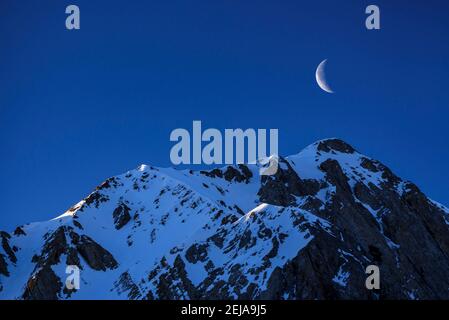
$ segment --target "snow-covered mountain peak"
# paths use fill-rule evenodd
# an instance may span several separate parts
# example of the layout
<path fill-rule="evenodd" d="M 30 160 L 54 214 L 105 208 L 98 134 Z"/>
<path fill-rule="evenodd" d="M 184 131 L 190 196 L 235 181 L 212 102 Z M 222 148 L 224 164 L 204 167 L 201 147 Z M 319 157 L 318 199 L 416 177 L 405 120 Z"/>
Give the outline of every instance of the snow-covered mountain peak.
<path fill-rule="evenodd" d="M 449 286 L 449 213 L 445 207 L 429 199 L 413 184 L 402 180 L 383 164 L 360 153 L 344 141 L 333 138 L 317 141 L 295 155 L 279 159 L 279 169 L 273 176 L 260 176 L 258 165 L 238 165 L 198 171 L 161 168 L 145 165 L 104 181 L 94 191 L 63 214 L 52 220 L 19 227 L 11 234 L 2 231 L 0 254 L 0 298 L 39 299 L 73 299 L 96 298 L 127 299 L 260 298 L 270 299 L 327 298 L 375 298 L 380 296 L 365 289 L 365 267 L 370 264 L 380 265 L 384 273 L 381 295 L 388 298 L 417 297 L 446 297 Z M 63 286 L 66 265 L 77 265 L 81 269 L 82 285 L 80 290 L 68 290 Z M 424 280 L 417 270 L 433 276 Z"/>

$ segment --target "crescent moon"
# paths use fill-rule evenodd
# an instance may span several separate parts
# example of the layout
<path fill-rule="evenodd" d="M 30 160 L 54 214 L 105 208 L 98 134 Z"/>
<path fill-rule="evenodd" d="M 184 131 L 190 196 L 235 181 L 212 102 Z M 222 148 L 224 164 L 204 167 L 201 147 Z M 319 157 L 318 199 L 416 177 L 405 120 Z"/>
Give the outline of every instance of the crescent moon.
<path fill-rule="evenodd" d="M 316 70 L 316 75 L 315 73 L 317 83 L 321 89 L 329 93 L 334 93 L 334 92 L 329 85 L 326 80 L 325 69 L 325 67 L 327 63 L 327 59 L 325 59 L 319 64 Z"/>

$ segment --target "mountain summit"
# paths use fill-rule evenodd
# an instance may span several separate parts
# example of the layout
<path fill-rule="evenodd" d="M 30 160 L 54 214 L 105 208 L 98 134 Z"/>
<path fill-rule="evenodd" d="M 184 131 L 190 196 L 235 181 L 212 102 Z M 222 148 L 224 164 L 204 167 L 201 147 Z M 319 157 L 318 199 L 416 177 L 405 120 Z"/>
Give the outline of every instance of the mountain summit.
<path fill-rule="evenodd" d="M 361 154 L 343 140 L 325 139 L 308 146 L 299 154 L 279 159 L 279 169 L 274 176 L 260 176 L 257 165 L 240 165 L 200 171 L 166 169 L 143 165 L 124 174 L 107 179 L 83 200 L 55 219 L 19 227 L 11 234 L 1 231 L 0 264 L 0 299 L 449 299 L 449 210 L 426 197 L 417 186 L 398 177 L 382 163 Z M 67 264 L 80 267 L 81 282 L 79 290 L 68 290 L 65 285 Z M 377 265 L 380 271 L 380 290 L 368 290 L 365 286 L 367 265 Z"/>

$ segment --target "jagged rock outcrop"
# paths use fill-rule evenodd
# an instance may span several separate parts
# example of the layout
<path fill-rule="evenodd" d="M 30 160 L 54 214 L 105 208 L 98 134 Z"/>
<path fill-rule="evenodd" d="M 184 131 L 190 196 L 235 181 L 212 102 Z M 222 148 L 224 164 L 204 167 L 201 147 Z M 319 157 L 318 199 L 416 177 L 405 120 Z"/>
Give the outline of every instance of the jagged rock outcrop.
<path fill-rule="evenodd" d="M 320 190 L 320 182 L 316 180 L 310 179 L 302 180 L 293 169 L 289 162 L 282 158 L 279 158 L 279 167 L 276 173 L 270 176 L 262 176 L 261 181 L 261 187 L 258 192 L 261 202 L 269 203 L 274 205 L 287 206 L 294 204 L 296 200 L 295 196 L 301 196 L 314 195 Z"/>
<path fill-rule="evenodd" d="M 128 223 L 131 219 L 130 213 L 130 209 L 126 204 L 122 203 L 121 202 L 115 210 L 114 208 L 113 214 L 114 222 L 116 229 L 120 229 Z"/>
<path fill-rule="evenodd" d="M 6 276 L 9 276 L 9 271 L 8 273 L 7 265 L 4 255 L 0 254 L 0 274 L 2 274 Z"/>
<path fill-rule="evenodd" d="M 60 279 L 49 266 L 45 266 L 37 271 L 28 281 L 26 285 L 25 291 L 23 295 L 23 299 L 28 300 L 55 300 L 59 298 L 59 293 L 62 287 L 62 284 Z"/>
<path fill-rule="evenodd" d="M 84 269 L 80 259 L 81 257 L 91 269 L 104 271 L 116 268 L 118 264 L 112 255 L 88 236 L 77 234 L 72 226 L 60 226 L 54 232 L 44 234 L 45 241 L 40 254 L 33 256 L 32 261 L 35 265 L 33 272 L 27 282 L 22 298 L 29 300 L 39 299 L 44 300 L 52 300 L 64 297 L 70 297 L 74 290 L 65 288 L 62 283 L 61 278 L 54 273 L 53 267 L 62 264 L 66 266 L 76 266 L 81 269 Z M 65 260 L 61 259 L 65 256 Z"/>
<path fill-rule="evenodd" d="M 18 250 L 14 247 L 11 248 L 9 241 L 11 238 L 11 237 L 7 232 L 1 231 L 0 234 L 1 241 L 1 245 L 8 258 L 12 263 L 16 263 L 17 261 L 17 259 L 14 251 Z"/>
<path fill-rule="evenodd" d="M 108 269 L 113 269 L 117 268 L 118 264 L 114 258 L 109 252 L 94 241 L 86 235 L 81 235 L 80 240 L 76 242 L 76 247 L 79 253 L 84 259 L 91 268 L 95 270 L 100 270 L 105 271 Z"/>
<path fill-rule="evenodd" d="M 143 298 L 139 288 L 133 281 L 131 275 L 127 272 L 125 272 L 120 275 L 119 280 L 114 283 L 115 287 L 113 288 L 120 294 L 126 293 L 128 299 L 132 300 L 136 300 L 141 299 Z"/>

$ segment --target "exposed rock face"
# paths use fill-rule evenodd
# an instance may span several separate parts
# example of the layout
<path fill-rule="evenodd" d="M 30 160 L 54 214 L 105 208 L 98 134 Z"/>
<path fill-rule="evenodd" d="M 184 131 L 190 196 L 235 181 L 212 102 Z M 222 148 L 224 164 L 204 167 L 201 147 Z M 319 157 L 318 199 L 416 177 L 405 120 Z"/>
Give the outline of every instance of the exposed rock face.
<path fill-rule="evenodd" d="M 116 261 L 112 255 L 106 250 L 87 236 L 83 235 L 80 240 L 76 245 L 77 249 L 80 254 L 92 269 L 105 271 L 108 269 L 115 269 L 118 265 Z"/>
<path fill-rule="evenodd" d="M 319 151 L 321 151 L 327 153 L 336 153 L 334 152 L 347 153 L 351 154 L 357 151 L 351 146 L 345 142 L 339 139 L 329 139 L 318 142 L 317 149 Z"/>
<path fill-rule="evenodd" d="M 208 171 L 185 172 L 142 166 L 123 175 L 108 179 L 84 200 L 71 208 L 60 219 L 34 226 L 23 226 L 11 235 L 1 232 L 0 265 L 0 298 L 47 299 L 91 298 L 138 299 L 449 299 L 449 210 L 426 197 L 413 183 L 402 180 L 383 164 L 359 153 L 346 142 L 336 139 L 327 139 L 309 146 L 297 155 L 279 159 L 279 169 L 274 176 L 259 176 L 259 167 L 252 165 L 229 166 Z M 65 265 L 77 265 L 81 268 L 82 286 L 78 291 L 63 288 Z M 380 290 L 369 290 L 365 287 L 366 269 L 371 264 L 380 268 Z M 16 282 L 26 289 L 18 297 L 13 289 Z"/>
<path fill-rule="evenodd" d="M 262 176 L 261 183 L 261 187 L 258 193 L 261 202 L 269 203 L 275 205 L 284 206 L 293 205 L 296 200 L 295 196 L 301 196 L 314 195 L 320 190 L 320 182 L 312 179 L 302 180 L 285 159 L 279 158 L 279 164 L 280 166 L 275 175 L 269 176 Z"/>
<path fill-rule="evenodd" d="M 195 287 L 189 278 L 185 269 L 185 264 L 182 258 L 178 255 L 175 259 L 172 267 L 167 268 L 166 272 L 163 273 L 159 276 L 157 284 L 157 294 L 159 299 L 165 300 L 194 299 L 196 298 L 196 289 Z"/>
<path fill-rule="evenodd" d="M 125 225 L 131 220 L 131 217 L 129 213 L 130 209 L 126 204 L 122 203 L 113 211 L 113 214 L 114 222 L 116 229 L 120 229 Z"/>
<path fill-rule="evenodd" d="M 187 261 L 191 263 L 195 263 L 199 261 L 203 261 L 204 263 L 206 256 L 207 258 L 207 249 L 208 245 L 200 244 L 193 244 L 186 252 L 186 257 Z"/>
<path fill-rule="evenodd" d="M 62 254 L 66 253 L 68 246 L 65 233 L 69 229 L 65 227 L 59 227 L 56 231 L 51 234 L 47 234 L 45 237 L 46 240 L 44 244 L 43 249 L 40 256 L 34 256 L 33 259 L 36 263 L 37 267 L 51 266 L 59 263 Z"/>
<path fill-rule="evenodd" d="M 18 262 L 14 252 L 9 243 L 9 241 L 11 238 L 11 236 L 7 233 L 2 231 L 0 232 L 1 244 L 3 249 L 6 254 L 11 262 L 14 263 Z"/>
<path fill-rule="evenodd" d="M 18 236 L 21 235 L 26 235 L 26 234 L 21 227 L 17 227 L 14 232 L 14 235 Z"/>
<path fill-rule="evenodd" d="M 9 277 L 10 273 L 8 269 L 8 260 L 10 264 L 15 264 L 17 261 L 17 259 L 14 251 L 17 250 L 14 246 L 12 249 L 9 242 L 11 237 L 7 232 L 1 231 L 0 232 L 1 245 L 0 250 L 0 292 L 3 291 L 3 284 L 1 276 Z"/>
<path fill-rule="evenodd" d="M 7 264 L 5 260 L 5 258 L 1 253 L 0 256 L 0 274 L 2 274 L 6 276 L 9 276 L 9 273 L 7 268 Z"/>
<path fill-rule="evenodd" d="M 247 166 L 243 164 L 239 164 L 237 167 L 229 166 L 224 171 L 220 169 L 214 169 L 210 171 L 200 171 L 200 173 L 213 178 L 217 177 L 222 178 L 229 182 L 234 181 L 239 182 L 243 182 L 248 183 L 250 179 L 254 176 Z"/>
<path fill-rule="evenodd" d="M 74 228 L 69 226 L 61 226 L 52 233 L 47 233 L 44 237 L 45 241 L 40 254 L 33 256 L 32 261 L 35 265 L 34 270 L 31 276 L 28 280 L 22 298 L 29 300 L 52 300 L 64 297 L 70 297 L 74 290 L 69 290 L 63 286 L 60 278 L 55 273 L 52 268 L 62 263 L 64 266 L 76 266 L 81 269 L 84 269 L 79 257 L 82 257 L 91 269 L 105 271 L 108 269 L 113 269 L 117 267 L 117 263 L 110 253 L 86 235 L 80 235 L 74 231 Z M 66 258 L 62 262 L 62 257 Z"/>
<path fill-rule="evenodd" d="M 1 243 L 0 250 L 0 292 L 3 291 L 3 283 L 2 278 L 1 276 L 8 277 L 10 276 L 10 272 L 8 270 L 8 261 L 13 264 L 17 262 L 17 259 L 15 255 L 14 251 L 10 246 L 9 241 L 11 237 L 7 232 L 1 231 L 0 232 L 0 237 Z"/>
<path fill-rule="evenodd" d="M 117 282 L 115 282 L 115 289 L 119 294 L 126 293 L 129 300 L 136 300 L 141 299 L 143 298 L 139 288 L 133 281 L 130 274 L 128 272 L 124 272 L 119 278 Z"/>
<path fill-rule="evenodd" d="M 46 266 L 34 274 L 27 282 L 25 291 L 23 295 L 23 299 L 28 300 L 55 300 L 59 298 L 59 293 L 61 289 L 62 285 L 60 278 L 56 276 L 56 275 L 50 267 Z"/>

